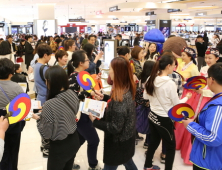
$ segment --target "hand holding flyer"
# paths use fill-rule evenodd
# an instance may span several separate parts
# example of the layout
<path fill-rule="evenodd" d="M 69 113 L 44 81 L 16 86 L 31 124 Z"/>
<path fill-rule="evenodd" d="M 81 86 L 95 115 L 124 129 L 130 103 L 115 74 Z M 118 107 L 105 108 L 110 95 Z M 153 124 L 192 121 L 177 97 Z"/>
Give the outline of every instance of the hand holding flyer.
<path fill-rule="evenodd" d="M 89 112 L 93 114 L 92 115 L 100 119 L 103 118 L 106 106 L 107 106 L 107 102 L 94 100 L 86 98 L 85 101 L 86 102 L 80 102 L 80 107 L 79 109 L 81 112 L 86 114 L 89 115 Z"/>

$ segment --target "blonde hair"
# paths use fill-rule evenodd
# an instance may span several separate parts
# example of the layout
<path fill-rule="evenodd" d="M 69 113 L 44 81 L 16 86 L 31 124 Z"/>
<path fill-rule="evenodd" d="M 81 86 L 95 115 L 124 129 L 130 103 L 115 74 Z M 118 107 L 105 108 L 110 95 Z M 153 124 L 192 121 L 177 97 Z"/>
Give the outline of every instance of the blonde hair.
<path fill-rule="evenodd" d="M 55 52 L 58 50 L 57 43 L 56 45 L 55 41 L 51 41 L 50 43 L 50 47 L 51 47 L 53 53 L 57 53 Z"/>

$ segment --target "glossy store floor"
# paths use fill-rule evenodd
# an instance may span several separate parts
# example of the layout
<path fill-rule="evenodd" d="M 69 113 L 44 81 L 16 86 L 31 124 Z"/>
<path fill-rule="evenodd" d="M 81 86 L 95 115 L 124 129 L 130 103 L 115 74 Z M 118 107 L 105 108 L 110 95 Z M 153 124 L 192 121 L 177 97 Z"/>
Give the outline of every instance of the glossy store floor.
<path fill-rule="evenodd" d="M 40 150 L 40 143 L 41 139 L 38 131 L 36 125 L 36 120 L 32 120 L 27 122 L 26 121 L 26 125 L 22 133 L 21 144 L 20 149 L 18 166 L 18 170 L 47 170 L 47 158 L 43 158 L 42 156 L 42 152 Z M 145 159 L 144 155 L 145 149 L 143 149 L 143 141 L 140 141 L 136 147 L 136 151 L 134 156 L 133 159 L 135 163 L 137 166 L 138 170 L 143 170 L 143 167 Z M 87 148 L 87 144 L 85 143 L 80 149 L 76 156 L 75 163 L 80 165 L 81 166 L 81 170 L 88 170 L 87 151 L 86 153 Z M 192 166 L 185 166 L 181 158 L 180 153 L 178 150 L 176 153 L 173 170 L 192 170 Z M 103 167 L 103 132 L 99 130 L 98 129 L 98 133 L 100 138 L 100 144 L 99 144 L 97 157 L 99 162 L 99 165 Z M 159 158 L 161 150 L 160 146 L 156 152 L 154 159 L 154 164 L 160 166 L 162 170 L 164 169 L 164 165 L 160 163 L 160 158 Z M 125 170 L 124 166 L 120 166 L 119 165 L 118 170 Z"/>

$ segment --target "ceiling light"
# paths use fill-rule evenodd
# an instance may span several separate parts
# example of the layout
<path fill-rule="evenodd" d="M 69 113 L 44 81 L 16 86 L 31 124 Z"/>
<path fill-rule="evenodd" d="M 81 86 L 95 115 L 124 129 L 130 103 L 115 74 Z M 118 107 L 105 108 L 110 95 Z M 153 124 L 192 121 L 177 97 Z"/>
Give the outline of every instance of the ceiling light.
<path fill-rule="evenodd" d="M 184 0 L 168 0 L 166 1 L 161 1 L 161 3 L 169 3 L 173 2 L 186 1 Z"/>
<path fill-rule="evenodd" d="M 188 8 L 190 9 L 214 9 L 219 7 L 217 6 L 195 6 L 193 7 Z"/>

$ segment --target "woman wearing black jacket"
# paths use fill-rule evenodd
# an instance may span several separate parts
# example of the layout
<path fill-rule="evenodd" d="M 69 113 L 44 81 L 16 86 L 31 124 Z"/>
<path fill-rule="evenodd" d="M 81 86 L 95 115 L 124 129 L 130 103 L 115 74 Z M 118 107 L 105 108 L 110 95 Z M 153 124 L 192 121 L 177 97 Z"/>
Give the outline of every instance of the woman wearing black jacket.
<path fill-rule="evenodd" d="M 139 46 L 140 36 L 140 34 L 136 34 L 136 38 L 134 40 L 134 46 Z"/>
<path fill-rule="evenodd" d="M 134 101 L 135 95 L 135 84 L 133 79 L 131 66 L 127 60 L 121 57 L 116 57 L 118 58 L 113 59 L 111 63 L 109 75 L 113 81 L 113 89 L 104 118 L 100 120 L 98 120 L 90 114 L 89 116 L 94 126 L 99 129 L 104 131 L 105 135 L 104 140 L 104 154 L 103 161 L 105 165 L 103 170 L 116 170 L 119 165 L 123 164 L 127 170 L 138 170 L 132 159 L 135 152 L 135 137 L 136 133 L 135 126 L 135 116 L 136 118 L 135 109 L 135 105 Z M 104 96 L 104 100 L 108 100 L 109 96 Z"/>
<path fill-rule="evenodd" d="M 26 77 L 27 75 L 27 74 L 22 72 L 22 69 L 20 65 L 18 64 L 16 64 L 14 65 L 15 69 L 15 74 L 12 76 L 11 81 L 18 83 L 26 83 L 27 85 L 26 94 L 29 90 L 29 85 Z"/>
<path fill-rule="evenodd" d="M 18 47 L 17 55 L 20 57 L 23 57 L 21 56 L 25 55 L 25 40 L 23 39 L 22 38 Z"/>

